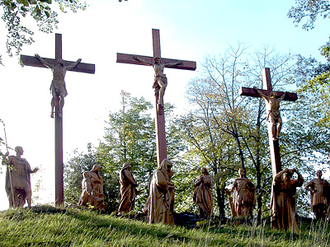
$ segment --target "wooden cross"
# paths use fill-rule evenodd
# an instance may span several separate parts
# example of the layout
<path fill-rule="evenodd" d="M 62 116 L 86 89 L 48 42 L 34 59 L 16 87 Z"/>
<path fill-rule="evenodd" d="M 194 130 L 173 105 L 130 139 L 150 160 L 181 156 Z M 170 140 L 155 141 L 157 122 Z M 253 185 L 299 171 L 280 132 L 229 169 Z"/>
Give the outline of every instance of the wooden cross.
<path fill-rule="evenodd" d="M 281 171 L 280 151 L 279 146 L 279 141 L 277 140 L 273 140 L 272 131 L 272 130 L 269 124 L 268 127 L 269 139 L 270 149 L 271 159 L 273 178 L 274 178 L 279 171 Z M 269 96 L 271 92 L 277 96 L 278 97 L 282 96 L 285 92 L 273 91 L 272 90 L 272 86 L 271 82 L 270 69 L 268 68 L 264 68 L 262 72 L 263 80 L 263 90 L 260 90 L 262 93 Z M 240 90 L 240 95 L 260 98 L 261 97 L 259 93 L 258 93 L 256 89 L 252 88 L 241 87 Z M 297 99 L 297 94 L 295 93 L 290 93 L 286 92 L 283 100 L 290 101 L 296 101 Z"/>
<path fill-rule="evenodd" d="M 273 135 L 271 124 L 268 124 L 268 130 L 270 150 L 271 158 L 272 170 L 273 180 L 278 172 L 282 171 L 281 165 L 280 154 L 279 141 L 278 139 L 274 140 Z M 272 86 L 271 82 L 270 69 L 265 67 L 262 72 L 263 78 L 263 90 L 259 90 L 265 95 L 271 96 L 270 95 L 271 92 L 277 96 L 277 97 L 281 97 L 285 92 L 272 91 Z M 273 228 L 278 228 L 276 218 L 275 188 L 273 183 L 271 194 L 271 224 Z M 261 96 L 256 89 L 250 88 L 240 87 L 240 95 L 247 96 L 256 97 L 260 98 Z M 297 101 L 297 94 L 291 93 L 286 92 L 283 100 L 292 101 Z"/>
<path fill-rule="evenodd" d="M 160 58 L 163 64 L 171 64 L 178 63 L 178 65 L 174 65 L 170 67 L 175 69 L 194 70 L 196 69 L 196 62 L 190 61 L 179 60 L 175 59 L 161 58 L 160 39 L 159 30 L 157 29 L 152 29 L 153 49 L 153 57 L 147 56 L 134 55 L 130 54 L 117 53 L 117 63 L 123 63 L 141 65 L 149 65 L 155 63 L 155 58 Z M 166 143 L 165 126 L 164 109 L 156 107 L 156 137 L 157 153 L 157 163 L 160 164 L 167 156 Z M 156 105 L 157 107 L 158 101 L 158 96 L 156 93 Z M 142 60 L 148 62 L 146 63 L 140 61 Z M 135 59 L 138 57 L 140 59 Z"/>
<path fill-rule="evenodd" d="M 60 117 L 58 113 L 62 111 L 62 109 L 59 109 L 58 101 L 55 105 L 55 201 L 56 205 L 60 205 L 64 203 L 63 166 L 63 124 L 62 117 Z M 55 59 L 44 58 L 47 62 L 55 65 L 58 60 L 62 58 L 62 34 L 55 34 Z M 21 55 L 20 58 L 22 63 L 27 66 L 46 68 L 35 56 L 29 56 Z M 95 64 L 80 63 L 69 71 L 72 71 L 86 73 L 95 74 Z M 67 66 L 76 62 L 66 61 L 64 59 L 64 65 Z"/>

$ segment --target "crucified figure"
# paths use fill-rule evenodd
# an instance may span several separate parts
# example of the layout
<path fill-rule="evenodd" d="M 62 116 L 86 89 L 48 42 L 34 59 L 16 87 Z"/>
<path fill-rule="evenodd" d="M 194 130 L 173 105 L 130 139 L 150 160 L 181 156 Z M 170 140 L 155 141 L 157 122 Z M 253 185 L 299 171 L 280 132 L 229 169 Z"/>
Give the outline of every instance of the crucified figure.
<path fill-rule="evenodd" d="M 154 82 L 153 86 L 155 93 L 155 95 L 158 95 L 158 105 L 162 107 L 164 103 L 163 99 L 167 85 L 167 78 L 165 73 L 164 75 L 164 68 L 166 67 L 170 67 L 183 64 L 181 63 L 183 62 L 170 63 L 166 63 L 166 64 L 161 62 L 161 58 L 159 57 L 154 58 L 154 63 L 151 63 L 145 60 L 141 59 L 134 55 L 134 59 L 143 63 L 150 66 L 153 66 L 154 70 Z"/>
<path fill-rule="evenodd" d="M 274 92 L 270 92 L 269 96 L 265 94 L 260 90 L 256 88 L 254 88 L 262 98 L 266 100 L 267 118 L 268 122 L 271 124 L 272 134 L 273 141 L 278 140 L 282 125 L 282 120 L 280 115 L 279 106 L 280 108 L 280 103 L 284 98 L 286 94 L 287 93 L 283 93 L 279 98 L 276 98 L 276 94 Z"/>
<path fill-rule="evenodd" d="M 66 71 L 73 69 L 76 66 L 81 62 L 81 59 L 79 59 L 74 63 L 70 64 L 69 66 L 65 66 L 63 61 L 62 59 L 58 59 L 55 65 L 49 63 L 38 55 L 39 54 L 35 54 L 35 57 L 43 64 L 47 67 L 51 69 L 53 73 L 53 79 L 50 88 L 53 98 L 52 96 L 51 105 L 51 118 L 54 118 L 55 108 L 55 102 L 58 97 L 59 101 L 59 109 L 58 116 L 62 118 L 62 111 L 64 104 L 64 97 L 66 97 L 68 93 L 66 89 L 65 78 Z"/>

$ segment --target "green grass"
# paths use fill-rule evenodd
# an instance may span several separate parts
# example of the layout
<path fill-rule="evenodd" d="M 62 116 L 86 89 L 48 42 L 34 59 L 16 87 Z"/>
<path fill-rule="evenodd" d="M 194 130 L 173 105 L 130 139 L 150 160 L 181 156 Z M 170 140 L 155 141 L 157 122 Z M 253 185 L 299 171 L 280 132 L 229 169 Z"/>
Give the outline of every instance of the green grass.
<path fill-rule="evenodd" d="M 100 214 L 94 211 L 75 209 L 77 208 L 61 209 L 48 206 L 42 206 L 29 209 L 22 209 L 8 210 L 0 212 L 0 246 L 95 246 L 188 246 L 303 246 L 329 246 L 329 237 L 328 223 L 314 223 L 310 225 L 300 226 L 302 230 L 299 234 L 292 235 L 288 232 L 271 230 L 268 225 L 241 225 L 237 226 L 229 223 L 225 225 L 211 225 L 207 222 L 197 229 L 188 229 L 178 226 L 172 227 L 159 224 L 150 225 L 140 221 Z"/>

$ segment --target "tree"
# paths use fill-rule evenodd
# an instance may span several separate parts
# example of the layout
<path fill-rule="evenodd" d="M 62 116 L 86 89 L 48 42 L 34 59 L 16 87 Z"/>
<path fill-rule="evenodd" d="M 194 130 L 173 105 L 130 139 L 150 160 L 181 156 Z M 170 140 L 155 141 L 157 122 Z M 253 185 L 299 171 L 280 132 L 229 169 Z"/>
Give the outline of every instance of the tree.
<path fill-rule="evenodd" d="M 214 174 L 215 180 L 216 198 L 220 216 L 225 217 L 225 188 L 230 185 L 231 179 L 237 176 L 238 167 L 247 170 L 247 176 L 256 184 L 257 192 L 257 205 L 258 219 L 261 219 L 262 211 L 265 206 L 265 201 L 262 196 L 270 188 L 271 177 L 265 108 L 263 100 L 247 98 L 239 96 L 239 86 L 253 86 L 262 87 L 261 71 L 265 67 L 271 67 L 273 85 L 291 82 L 292 74 L 291 55 L 279 55 L 272 49 L 265 47 L 248 58 L 245 54 L 245 47 L 240 43 L 237 48 L 230 47 L 225 54 L 216 58 L 208 58 L 204 64 L 205 72 L 201 77 L 190 82 L 188 94 L 191 101 L 195 106 L 195 110 L 185 118 L 182 123 L 185 129 L 184 133 L 187 141 L 193 146 L 190 150 L 200 157 L 201 166 L 207 165 Z"/>
<path fill-rule="evenodd" d="M 55 28 L 57 28 L 58 20 L 58 15 L 51 4 L 52 0 L 2 0 L 0 4 L 3 10 L 2 20 L 4 20 L 7 31 L 6 35 L 7 39 L 6 44 L 6 49 L 9 56 L 17 55 L 21 52 L 23 45 L 34 43 L 33 37 L 34 33 L 31 26 L 27 26 L 23 23 L 26 18 L 32 18 L 40 31 L 47 33 L 52 33 Z M 87 5 L 79 0 L 54 0 L 58 5 L 60 11 L 64 13 L 69 9 L 73 12 L 80 10 L 85 10 Z M 2 62 L 0 54 L 0 64 Z"/>

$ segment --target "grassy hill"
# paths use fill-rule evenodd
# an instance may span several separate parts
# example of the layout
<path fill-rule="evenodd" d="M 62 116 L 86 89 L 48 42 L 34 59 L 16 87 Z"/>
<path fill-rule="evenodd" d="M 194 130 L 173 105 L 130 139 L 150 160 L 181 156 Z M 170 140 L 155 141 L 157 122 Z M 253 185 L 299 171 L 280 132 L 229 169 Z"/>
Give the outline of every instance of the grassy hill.
<path fill-rule="evenodd" d="M 261 226 L 245 225 L 236 226 L 230 223 L 223 225 L 211 225 L 206 222 L 197 229 L 188 229 L 178 226 L 172 227 L 159 224 L 150 225 L 140 221 L 108 215 L 99 214 L 93 211 L 76 209 L 72 208 L 66 209 L 57 208 L 49 206 L 41 206 L 28 209 L 22 209 L 8 210 L 0 212 L 0 246 L 96 246 L 176 246 L 293 246 L 330 246 L 329 236 L 328 223 L 313 223 L 305 226 L 301 225 L 301 233 L 294 235 L 287 232 L 277 231 L 271 229 L 265 224 Z"/>

